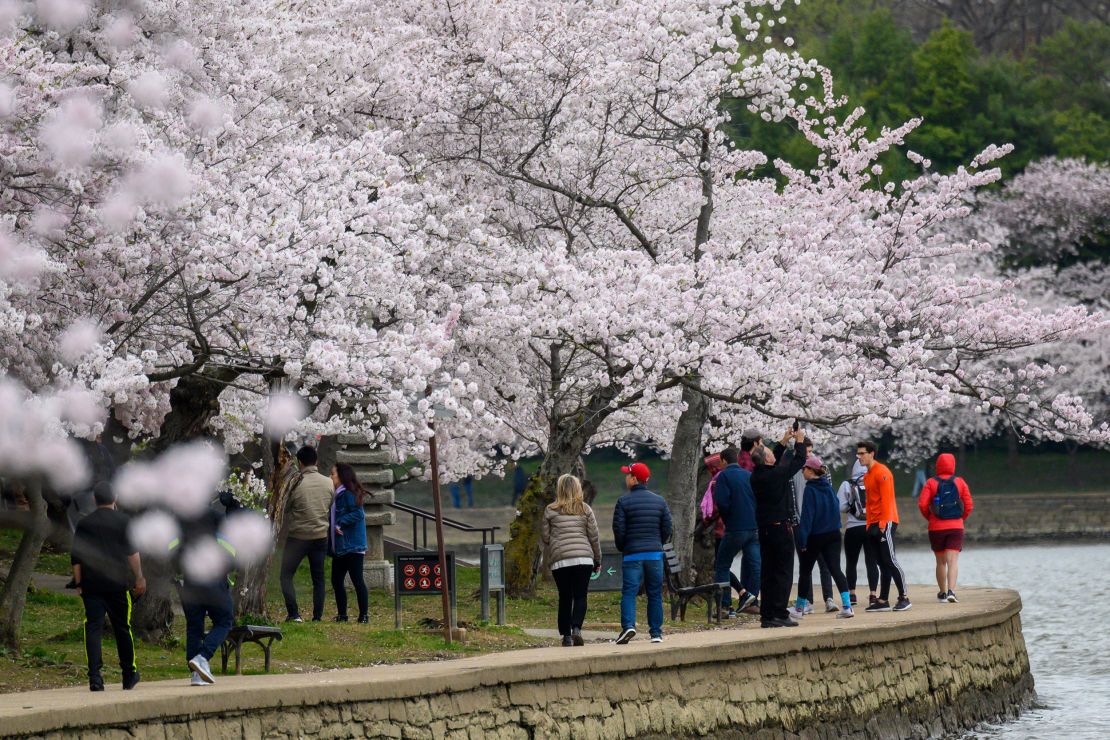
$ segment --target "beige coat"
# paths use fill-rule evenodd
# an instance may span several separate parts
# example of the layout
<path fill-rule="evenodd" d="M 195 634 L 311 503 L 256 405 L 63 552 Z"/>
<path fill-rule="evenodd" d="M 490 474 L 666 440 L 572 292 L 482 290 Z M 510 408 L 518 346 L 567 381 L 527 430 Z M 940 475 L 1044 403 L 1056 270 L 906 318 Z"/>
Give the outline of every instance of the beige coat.
<path fill-rule="evenodd" d="M 591 508 L 587 505 L 585 515 L 571 515 L 563 514 L 549 506 L 545 508 L 542 523 L 541 538 L 544 545 L 545 561 L 549 568 L 553 563 L 572 558 L 592 558 L 595 563 L 601 563 L 601 554 L 598 529 L 595 516 Z"/>
<path fill-rule="evenodd" d="M 285 518 L 288 523 L 288 536 L 300 540 L 315 540 L 327 537 L 330 519 L 330 509 L 334 494 L 334 487 L 330 478 L 319 473 L 316 466 L 309 466 L 302 469 L 303 478 L 290 495 Z"/>

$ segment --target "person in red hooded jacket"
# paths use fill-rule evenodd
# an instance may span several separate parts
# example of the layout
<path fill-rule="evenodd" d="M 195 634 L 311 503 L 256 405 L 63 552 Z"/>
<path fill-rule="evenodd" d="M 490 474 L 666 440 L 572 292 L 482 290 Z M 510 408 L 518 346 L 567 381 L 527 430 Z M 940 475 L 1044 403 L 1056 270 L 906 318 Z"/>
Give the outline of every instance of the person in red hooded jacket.
<path fill-rule="evenodd" d="M 954 590 L 958 573 L 958 558 L 962 548 L 964 536 L 964 522 L 973 510 L 973 501 L 967 483 L 955 474 L 955 457 L 947 452 L 938 456 L 935 466 L 936 476 L 926 482 L 919 496 L 918 503 L 921 514 L 927 519 L 930 544 L 936 559 L 936 576 L 939 590 L 938 602 L 958 603 Z M 960 503 L 956 503 L 950 489 L 953 484 Z"/>

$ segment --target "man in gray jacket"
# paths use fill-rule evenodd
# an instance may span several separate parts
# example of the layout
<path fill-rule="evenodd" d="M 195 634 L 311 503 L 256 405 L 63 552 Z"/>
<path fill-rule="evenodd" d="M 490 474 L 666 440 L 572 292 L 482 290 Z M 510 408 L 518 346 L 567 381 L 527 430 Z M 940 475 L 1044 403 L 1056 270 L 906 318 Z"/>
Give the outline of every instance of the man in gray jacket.
<path fill-rule="evenodd" d="M 325 561 L 327 550 L 330 507 L 334 496 L 334 488 L 331 479 L 321 474 L 316 467 L 317 453 L 313 447 L 303 446 L 296 454 L 303 477 L 290 494 L 286 507 L 286 520 L 288 524 L 288 534 L 283 553 L 280 572 L 281 587 L 287 611 L 286 621 L 303 622 L 299 612 L 293 578 L 302 561 L 308 556 L 313 590 L 313 621 L 320 621 L 322 617 L 325 592 Z"/>

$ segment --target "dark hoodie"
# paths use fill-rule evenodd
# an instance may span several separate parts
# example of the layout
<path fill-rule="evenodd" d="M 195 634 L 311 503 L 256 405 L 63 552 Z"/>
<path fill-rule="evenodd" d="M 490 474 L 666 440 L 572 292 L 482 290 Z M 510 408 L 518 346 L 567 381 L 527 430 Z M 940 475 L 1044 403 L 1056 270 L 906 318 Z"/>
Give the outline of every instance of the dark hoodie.
<path fill-rule="evenodd" d="M 940 519 L 934 516 L 931 510 L 930 504 L 937 491 L 938 478 L 948 479 L 954 477 L 956 466 L 954 455 L 946 452 L 938 456 L 935 466 L 936 476 L 928 480 L 919 495 L 919 511 L 929 522 L 928 531 L 939 531 L 953 529 L 963 529 L 965 520 L 973 510 L 973 501 L 968 487 L 965 481 L 959 477 L 955 477 L 956 485 L 963 503 L 963 519 Z"/>
<path fill-rule="evenodd" d="M 797 540 L 799 548 L 805 548 L 810 536 L 838 531 L 841 523 L 839 502 L 829 480 L 823 477 L 807 481 L 804 491 L 799 526 L 797 532 Z"/>

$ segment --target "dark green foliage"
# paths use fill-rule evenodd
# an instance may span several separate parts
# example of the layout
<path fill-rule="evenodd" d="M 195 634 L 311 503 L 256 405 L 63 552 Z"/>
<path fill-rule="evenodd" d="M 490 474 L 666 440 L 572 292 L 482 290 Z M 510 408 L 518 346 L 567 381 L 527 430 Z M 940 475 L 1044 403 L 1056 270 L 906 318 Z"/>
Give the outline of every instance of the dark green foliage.
<path fill-rule="evenodd" d="M 905 147 L 929 158 L 935 171 L 950 172 L 991 144 L 1013 143 L 1015 151 L 1000 163 L 1005 176 L 1020 172 L 1029 162 L 1049 156 L 1077 157 L 1106 162 L 1110 153 L 1110 27 L 1103 23 L 1070 21 L 1019 59 L 1006 54 L 986 55 L 976 48 L 971 34 L 946 23 L 918 42 L 878 0 L 825 0 L 794 9 L 787 29 L 804 55 L 817 59 L 832 71 L 837 94 L 848 94 L 851 106 L 863 106 L 868 112 L 860 122 L 873 132 L 920 116 L 923 124 L 907 138 Z M 738 104 L 730 104 L 731 134 L 740 147 L 756 149 L 804 168 L 816 164 L 816 152 L 790 124 L 765 123 Z M 920 172 L 906 159 L 902 150 L 883 157 L 884 177 L 900 181 Z"/>

